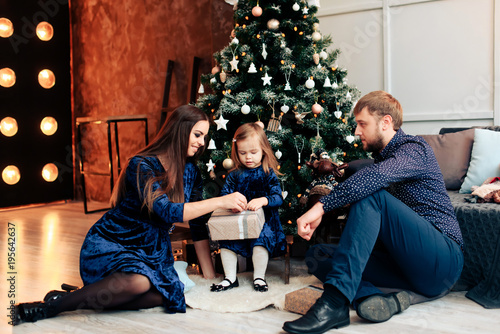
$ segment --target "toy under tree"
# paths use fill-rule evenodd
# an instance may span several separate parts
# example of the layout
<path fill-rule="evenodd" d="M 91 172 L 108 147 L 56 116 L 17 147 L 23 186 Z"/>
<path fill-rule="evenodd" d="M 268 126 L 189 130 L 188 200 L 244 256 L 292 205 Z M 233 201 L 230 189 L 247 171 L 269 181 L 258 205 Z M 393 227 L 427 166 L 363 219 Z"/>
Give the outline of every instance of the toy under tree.
<path fill-rule="evenodd" d="M 313 180 L 312 172 L 305 164 L 316 151 L 326 152 L 334 163 L 340 165 L 346 162 L 366 157 L 358 140 L 353 135 L 355 124 L 351 111 L 360 94 L 356 87 L 347 84 L 347 70 L 336 65 L 339 49 L 331 50 L 326 49 L 333 43 L 331 37 L 322 35 L 316 15 L 320 1 L 280 0 L 241 0 L 234 3 L 234 25 L 228 46 L 214 54 L 215 63 L 211 74 L 202 75 L 197 105 L 213 118 L 216 125 L 210 131 L 210 143 L 199 165 L 207 182 L 205 197 L 217 196 L 226 174 L 234 166 L 230 156 L 232 137 L 236 129 L 243 123 L 256 122 L 263 126 L 280 164 L 280 169 L 284 203 L 280 209 L 280 217 L 286 234 L 296 234 L 296 219 L 304 212 L 305 206 L 300 203 L 300 199 Z M 205 90 L 212 92 L 204 94 Z"/>

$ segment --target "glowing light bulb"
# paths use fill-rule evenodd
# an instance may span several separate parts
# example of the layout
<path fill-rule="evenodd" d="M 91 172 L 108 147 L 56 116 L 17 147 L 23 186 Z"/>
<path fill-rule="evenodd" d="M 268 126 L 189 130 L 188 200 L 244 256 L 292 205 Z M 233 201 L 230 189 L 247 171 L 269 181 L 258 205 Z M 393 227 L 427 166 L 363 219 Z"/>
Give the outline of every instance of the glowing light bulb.
<path fill-rule="evenodd" d="M 48 136 L 52 135 L 56 132 L 58 128 L 58 124 L 56 120 L 52 117 L 45 117 L 41 122 L 40 126 L 42 133 L 43 133 Z"/>
<path fill-rule="evenodd" d="M 14 118 L 10 117 L 4 117 L 0 122 L 0 131 L 3 135 L 7 137 L 11 137 L 15 135 L 17 133 L 18 129 L 17 121 Z"/>
<path fill-rule="evenodd" d="M 42 176 L 44 180 L 48 182 L 52 182 L 56 180 L 58 176 L 58 169 L 56 165 L 52 163 L 49 163 L 44 166 L 42 170 Z"/>
<path fill-rule="evenodd" d="M 21 176 L 19 170 L 16 166 L 12 165 L 8 165 L 2 172 L 2 178 L 5 183 L 9 185 L 13 185 L 19 182 Z"/>
<path fill-rule="evenodd" d="M 6 38 L 10 37 L 13 33 L 14 30 L 12 22 L 9 19 L 5 18 L 0 18 L 0 37 Z"/>
<path fill-rule="evenodd" d="M 16 80 L 15 72 L 12 69 L 8 68 L 4 68 L 0 69 L 0 85 L 7 88 L 11 87 L 15 84 Z"/>
<path fill-rule="evenodd" d="M 48 41 L 52 38 L 54 34 L 54 30 L 52 26 L 52 25 L 47 22 L 42 22 L 38 24 L 36 29 L 36 33 L 40 40 L 44 41 Z"/>
<path fill-rule="evenodd" d="M 39 72 L 38 79 L 39 83 L 43 88 L 48 89 L 52 88 L 55 84 L 55 77 L 54 73 L 51 70 L 45 69 Z"/>

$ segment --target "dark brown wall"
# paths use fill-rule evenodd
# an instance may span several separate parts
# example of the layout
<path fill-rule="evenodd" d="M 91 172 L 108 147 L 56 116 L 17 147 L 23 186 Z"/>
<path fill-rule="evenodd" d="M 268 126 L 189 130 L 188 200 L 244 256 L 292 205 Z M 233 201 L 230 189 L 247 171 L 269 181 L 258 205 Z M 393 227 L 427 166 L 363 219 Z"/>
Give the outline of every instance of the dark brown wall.
<path fill-rule="evenodd" d="M 229 35 L 233 25 L 233 8 L 222 0 L 121 0 L 70 0 L 73 60 L 73 117 L 148 114 L 150 139 L 158 129 L 168 59 L 175 60 L 174 72 L 170 92 L 170 107 L 188 103 L 193 56 L 201 58 L 200 74 L 209 72 L 213 65 L 212 54 L 229 43 Z M 85 158 L 92 170 L 106 170 L 108 165 L 105 126 L 84 127 L 82 138 L 86 151 Z M 119 126 L 121 158 L 125 160 L 144 143 L 142 124 L 124 123 Z M 91 197 L 100 200 L 106 200 L 110 193 L 107 178 L 88 176 L 86 184 Z M 76 172 L 76 197 L 79 198 L 79 173 Z"/>

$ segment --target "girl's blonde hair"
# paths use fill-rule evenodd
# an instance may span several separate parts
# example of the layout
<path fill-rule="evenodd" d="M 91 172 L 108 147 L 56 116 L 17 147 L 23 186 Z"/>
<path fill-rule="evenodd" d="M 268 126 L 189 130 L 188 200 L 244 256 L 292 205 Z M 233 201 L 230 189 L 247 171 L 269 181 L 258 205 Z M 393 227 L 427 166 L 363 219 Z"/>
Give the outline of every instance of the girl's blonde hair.
<path fill-rule="evenodd" d="M 191 161 L 195 162 L 203 152 L 206 145 L 200 148 L 193 157 L 187 158 L 187 151 L 191 132 L 194 125 L 200 121 L 205 121 L 210 122 L 208 116 L 197 107 L 190 105 L 184 105 L 175 109 L 167 119 L 152 142 L 134 155 L 143 156 L 162 156 L 166 158 L 164 162 L 165 173 L 157 177 L 150 177 L 146 180 L 143 193 L 138 194 L 143 201 L 143 207 L 146 206 L 151 213 L 155 199 L 165 194 L 169 196 L 170 201 L 178 203 L 184 202 L 183 181 L 183 177 L 185 166 L 187 161 Z M 124 199 L 126 192 L 126 165 L 122 171 L 111 196 L 111 205 L 115 206 Z M 140 189 L 140 179 L 149 176 L 141 174 L 138 165 L 137 176 L 137 188 Z M 152 192 L 153 182 L 159 182 L 162 187 Z"/>
<path fill-rule="evenodd" d="M 237 128 L 234 135 L 232 145 L 231 158 L 235 164 L 234 168 L 232 170 L 243 168 L 244 164 L 240 160 L 238 154 L 238 141 L 246 139 L 250 137 L 255 136 L 263 152 L 261 165 L 266 174 L 268 174 L 271 168 L 276 175 L 282 175 L 278 169 L 278 163 L 267 137 L 262 127 L 255 123 L 246 123 Z"/>

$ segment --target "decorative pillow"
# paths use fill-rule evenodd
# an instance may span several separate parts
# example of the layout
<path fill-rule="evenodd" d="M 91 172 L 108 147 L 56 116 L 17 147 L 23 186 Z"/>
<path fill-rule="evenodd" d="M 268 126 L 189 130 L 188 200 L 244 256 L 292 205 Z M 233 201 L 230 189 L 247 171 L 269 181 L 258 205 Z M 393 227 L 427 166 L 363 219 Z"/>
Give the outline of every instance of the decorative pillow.
<path fill-rule="evenodd" d="M 468 129 L 468 130 L 452 133 L 447 133 L 439 135 L 421 135 L 432 148 L 437 160 L 444 178 L 445 183 L 447 190 L 459 190 L 465 178 L 469 164 L 474 137 L 474 129 Z"/>
<path fill-rule="evenodd" d="M 471 186 L 480 186 L 487 178 L 492 177 L 500 176 L 500 132 L 482 129 L 475 129 L 474 141 L 471 155 L 471 159 L 469 167 L 467 171 L 466 177 L 460 189 L 459 193 L 471 193 Z"/>

